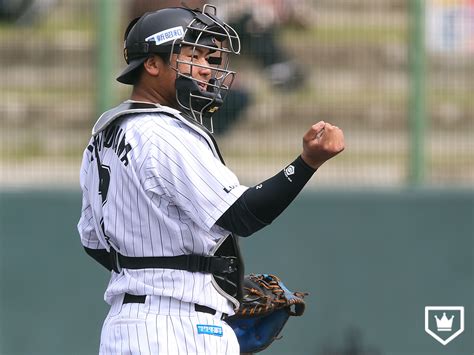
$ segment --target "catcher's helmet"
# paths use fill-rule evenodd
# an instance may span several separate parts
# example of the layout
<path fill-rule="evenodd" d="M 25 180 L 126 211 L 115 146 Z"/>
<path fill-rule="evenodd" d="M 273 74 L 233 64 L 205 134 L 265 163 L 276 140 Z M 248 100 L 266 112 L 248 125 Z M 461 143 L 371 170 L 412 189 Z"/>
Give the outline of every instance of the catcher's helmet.
<path fill-rule="evenodd" d="M 179 105 L 196 120 L 203 124 L 203 118 L 210 118 L 220 107 L 234 79 L 235 72 L 229 70 L 229 54 L 240 54 L 240 38 L 234 29 L 216 17 L 216 7 L 209 5 L 205 5 L 202 11 L 179 7 L 169 8 L 147 13 L 133 20 L 126 29 L 124 39 L 124 57 L 128 65 L 117 79 L 121 83 L 134 85 L 146 59 L 153 54 L 157 54 L 170 63 L 172 54 L 179 54 L 183 46 L 189 46 L 193 48 L 205 48 L 213 52 L 207 65 L 197 64 L 193 58 L 186 60 L 178 59 L 173 68 L 176 72 L 176 97 Z M 212 72 L 210 82 L 203 83 L 207 87 L 206 91 L 200 89 L 199 80 L 192 77 L 192 70 L 193 66 L 209 68 Z M 184 72 L 180 71 L 178 64 L 186 63 L 189 69 Z M 212 132 L 212 119 L 209 126 Z"/>

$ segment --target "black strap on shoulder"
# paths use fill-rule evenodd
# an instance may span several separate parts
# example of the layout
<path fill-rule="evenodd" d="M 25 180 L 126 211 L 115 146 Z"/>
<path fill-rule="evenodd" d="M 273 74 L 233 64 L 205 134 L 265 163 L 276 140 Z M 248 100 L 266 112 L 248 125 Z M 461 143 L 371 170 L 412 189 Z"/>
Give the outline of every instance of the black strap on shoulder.
<path fill-rule="evenodd" d="M 157 105 L 151 103 L 143 102 L 131 102 L 129 108 L 130 109 L 150 109 L 157 108 Z"/>
<path fill-rule="evenodd" d="M 165 257 L 132 257 L 122 255 L 111 247 L 110 254 L 112 269 L 119 274 L 122 268 L 133 269 L 161 268 L 184 270 L 192 272 L 197 272 L 217 274 L 227 274 L 235 272 L 238 267 L 237 258 L 233 256 L 206 256 L 193 254 Z"/>

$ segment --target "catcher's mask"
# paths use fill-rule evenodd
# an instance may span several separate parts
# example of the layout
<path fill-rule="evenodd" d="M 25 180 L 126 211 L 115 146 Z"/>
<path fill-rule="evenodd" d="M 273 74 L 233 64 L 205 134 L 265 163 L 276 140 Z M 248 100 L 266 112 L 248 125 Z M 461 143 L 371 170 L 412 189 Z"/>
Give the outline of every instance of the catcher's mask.
<path fill-rule="evenodd" d="M 234 80 L 235 72 L 229 70 L 229 60 L 231 54 L 240 54 L 240 38 L 234 29 L 216 17 L 216 7 L 206 4 L 202 11 L 179 7 L 162 9 L 154 12 L 148 12 L 132 21 L 126 29 L 124 39 L 124 57 L 128 65 L 117 80 L 122 83 L 131 85 L 135 84 L 144 62 L 150 56 L 155 54 L 160 56 L 171 65 L 171 58 L 173 54 L 179 54 L 183 46 L 191 46 L 193 55 L 185 60 L 178 58 L 173 68 L 176 72 L 176 99 L 180 107 L 194 119 L 203 125 L 206 119 L 206 127 L 212 131 L 212 116 L 221 106 Z M 192 73 L 194 67 L 211 69 L 211 79 L 207 82 L 193 78 Z M 206 64 L 198 63 L 194 58 L 194 52 L 199 48 L 211 51 L 211 55 Z"/>

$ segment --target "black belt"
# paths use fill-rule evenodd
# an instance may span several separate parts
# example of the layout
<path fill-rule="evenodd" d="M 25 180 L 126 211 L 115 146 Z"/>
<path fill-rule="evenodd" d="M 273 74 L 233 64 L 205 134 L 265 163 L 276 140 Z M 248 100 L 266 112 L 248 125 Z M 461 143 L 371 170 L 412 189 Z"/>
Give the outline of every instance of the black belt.
<path fill-rule="evenodd" d="M 134 295 L 126 293 L 123 300 L 123 304 L 134 303 L 145 303 L 146 297 L 146 295 Z M 218 312 L 216 310 L 209 307 L 197 304 L 194 304 L 194 308 L 196 312 L 200 312 L 207 313 L 213 315 L 214 315 Z M 221 319 L 225 319 L 227 316 L 227 314 L 223 313 Z"/>

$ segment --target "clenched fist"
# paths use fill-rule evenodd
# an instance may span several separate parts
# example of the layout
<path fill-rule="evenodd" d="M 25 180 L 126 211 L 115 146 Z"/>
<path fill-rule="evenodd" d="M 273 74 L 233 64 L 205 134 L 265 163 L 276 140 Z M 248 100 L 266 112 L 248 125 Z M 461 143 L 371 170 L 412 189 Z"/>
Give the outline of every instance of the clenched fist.
<path fill-rule="evenodd" d="M 338 127 L 322 121 L 320 121 L 312 126 L 303 137 L 303 151 L 301 155 L 302 158 L 307 164 L 315 169 L 319 168 L 323 163 L 344 150 L 344 136 L 342 130 Z"/>

